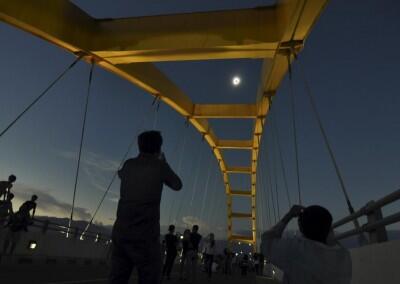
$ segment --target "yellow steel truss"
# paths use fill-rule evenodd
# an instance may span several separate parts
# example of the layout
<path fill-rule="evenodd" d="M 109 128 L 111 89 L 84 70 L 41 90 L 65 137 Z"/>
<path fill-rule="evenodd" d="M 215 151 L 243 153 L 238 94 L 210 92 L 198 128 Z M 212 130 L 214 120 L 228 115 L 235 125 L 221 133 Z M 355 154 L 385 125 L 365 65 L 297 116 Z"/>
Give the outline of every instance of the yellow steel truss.
<path fill-rule="evenodd" d="M 70 52 L 84 54 L 88 60 L 95 60 L 96 64 L 122 77 L 163 101 L 189 120 L 192 125 L 200 132 L 213 150 L 223 176 L 227 197 L 228 239 L 245 242 L 256 245 L 256 173 L 260 138 L 263 132 L 264 121 L 269 109 L 271 98 L 275 93 L 288 67 L 288 55 L 299 52 L 314 23 L 326 4 L 327 0 L 281 0 L 274 6 L 237 10 L 180 14 L 117 19 L 95 19 L 67 0 L 0 0 L 0 20 L 31 33 Z M 231 59 L 238 58 L 262 58 L 263 62 L 259 85 L 254 104 L 195 104 L 165 75 L 150 62 L 165 61 Z M 253 136 L 251 140 L 221 140 L 215 135 L 208 122 L 208 118 L 254 119 Z M 248 167 L 227 166 L 220 149 L 238 149 L 252 152 Z M 245 218 L 251 220 L 251 236 L 241 236 L 232 234 L 232 218 Z M 233 190 L 229 181 L 229 175 L 238 173 L 251 176 L 251 189 Z M 240 196 L 251 199 L 251 212 L 247 213 L 232 212 L 232 196 Z"/>

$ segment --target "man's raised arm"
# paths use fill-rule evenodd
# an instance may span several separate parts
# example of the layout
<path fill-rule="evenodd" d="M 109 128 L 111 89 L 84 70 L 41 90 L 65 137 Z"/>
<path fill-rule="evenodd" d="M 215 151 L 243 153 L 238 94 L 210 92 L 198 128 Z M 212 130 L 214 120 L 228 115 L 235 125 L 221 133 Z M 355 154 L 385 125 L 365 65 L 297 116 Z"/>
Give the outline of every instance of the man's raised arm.
<path fill-rule="evenodd" d="M 162 174 L 163 176 L 163 181 L 167 186 L 176 191 L 177 191 L 181 190 L 182 186 L 182 182 L 181 180 L 175 172 L 170 168 L 169 164 L 165 161 L 163 164 Z"/>

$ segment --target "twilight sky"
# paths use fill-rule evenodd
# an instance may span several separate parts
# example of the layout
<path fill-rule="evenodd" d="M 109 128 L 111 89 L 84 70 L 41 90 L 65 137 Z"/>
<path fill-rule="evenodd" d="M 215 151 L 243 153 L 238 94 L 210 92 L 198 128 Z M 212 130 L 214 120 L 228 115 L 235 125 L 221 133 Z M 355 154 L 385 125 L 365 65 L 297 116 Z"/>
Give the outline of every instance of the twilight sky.
<path fill-rule="evenodd" d="M 293 65 L 298 131 L 301 185 L 304 205 L 320 204 L 331 210 L 335 218 L 345 216 L 346 208 L 342 194 L 307 98 L 299 64 L 303 66 L 350 195 L 356 208 L 400 188 L 400 116 L 399 75 L 400 55 L 396 48 L 400 45 L 400 3 L 394 0 L 374 1 L 353 1 L 337 0 L 331 1 L 312 31 L 298 62 Z M 183 119 L 167 106 L 162 104 L 157 112 L 152 104 L 151 96 L 115 75 L 95 67 L 93 82 L 76 204 L 76 218 L 88 220 L 129 145 L 140 131 L 155 128 L 161 130 L 164 136 L 164 151 L 169 162 L 183 178 L 184 190 L 176 194 L 165 187 L 162 204 L 161 223 L 166 224 L 175 219 L 184 224 L 200 223 L 204 231 L 212 230 L 222 237 L 226 234 L 226 210 L 224 190 L 216 162 L 208 146 L 191 126 L 186 127 Z M 53 90 L 6 134 L 0 140 L 0 178 L 5 180 L 11 172 L 17 175 L 15 206 L 35 192 L 39 195 L 39 214 L 69 217 L 89 66 L 81 61 Z M 0 129 L 2 129 L 54 79 L 75 58 L 59 48 L 5 24 L 1 23 L 0 67 Z M 239 103 L 254 102 L 261 66 L 261 60 L 219 60 L 213 61 L 168 62 L 155 64 L 197 103 Z M 94 17 L 107 18 L 251 7 L 269 4 L 274 1 L 221 1 L 162 1 L 104 1 L 74 0 L 75 3 Z M 273 209 L 269 198 L 270 211 L 266 208 L 269 186 L 268 176 L 272 176 L 272 189 L 277 182 L 280 215 L 288 209 L 288 205 L 278 157 L 275 131 L 268 124 L 260 154 L 258 210 L 260 227 L 264 229 L 271 224 Z M 296 183 L 290 109 L 288 97 L 289 83 L 286 77 L 274 101 L 272 122 L 277 125 L 292 202 L 296 200 Z M 251 138 L 251 122 L 244 120 L 211 121 L 217 135 L 222 138 Z M 119 182 L 116 181 L 96 220 L 109 225 L 114 221 Z M 227 160 L 230 165 L 246 165 L 250 156 L 247 152 L 224 151 Z M 243 197 L 234 199 L 234 211 L 249 211 L 250 203 Z M 240 175 L 231 177 L 235 187 L 246 187 L 250 182 Z M 229 82 L 235 73 L 242 77 L 243 84 L 235 89 Z M 247 229 L 246 222 L 234 222 L 235 231 Z M 129 156 L 135 156 L 138 149 L 134 146 Z M 275 210 L 277 205 L 274 191 Z"/>

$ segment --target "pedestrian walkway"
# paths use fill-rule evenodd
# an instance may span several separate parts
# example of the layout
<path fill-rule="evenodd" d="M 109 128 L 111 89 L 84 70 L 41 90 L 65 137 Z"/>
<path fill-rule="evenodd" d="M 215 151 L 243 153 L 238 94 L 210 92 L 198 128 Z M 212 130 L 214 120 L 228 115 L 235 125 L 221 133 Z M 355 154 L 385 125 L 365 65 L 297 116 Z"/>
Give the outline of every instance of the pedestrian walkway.
<path fill-rule="evenodd" d="M 27 263 L 12 265 L 8 264 L 0 266 L 1 283 L 18 284 L 23 284 L 27 283 L 34 284 L 107 284 L 108 267 L 104 265 L 77 265 L 45 264 L 39 265 Z M 199 271 L 197 284 L 273 284 L 278 283 L 271 280 L 265 279 L 256 281 L 255 273 L 251 273 L 246 277 L 241 277 L 238 272 L 230 276 L 226 276 L 219 273 L 214 274 L 209 282 L 206 274 Z M 174 271 L 171 276 L 171 280 L 164 280 L 161 284 L 186 284 L 189 282 L 179 279 L 178 273 Z M 130 284 L 137 284 L 137 279 L 134 273 Z"/>

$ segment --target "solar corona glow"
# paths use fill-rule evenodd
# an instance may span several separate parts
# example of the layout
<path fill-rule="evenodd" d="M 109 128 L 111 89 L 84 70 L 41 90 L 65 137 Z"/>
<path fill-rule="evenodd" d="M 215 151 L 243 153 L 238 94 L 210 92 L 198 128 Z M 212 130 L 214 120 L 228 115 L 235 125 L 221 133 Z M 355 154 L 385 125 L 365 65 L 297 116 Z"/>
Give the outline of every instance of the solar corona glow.
<path fill-rule="evenodd" d="M 241 78 L 238 76 L 234 76 L 232 80 L 232 84 L 235 86 L 236 86 L 240 85 L 241 81 Z"/>

